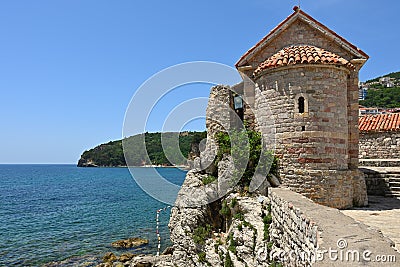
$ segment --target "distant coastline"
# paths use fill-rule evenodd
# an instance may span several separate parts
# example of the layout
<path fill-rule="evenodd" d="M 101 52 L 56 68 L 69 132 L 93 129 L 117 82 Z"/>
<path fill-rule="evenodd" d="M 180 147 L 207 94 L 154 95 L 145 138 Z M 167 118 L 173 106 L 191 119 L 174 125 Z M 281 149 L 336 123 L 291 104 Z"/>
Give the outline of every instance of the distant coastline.
<path fill-rule="evenodd" d="M 93 148 L 83 152 L 77 164 L 78 167 L 127 167 L 128 164 L 131 167 L 166 167 L 170 168 L 177 167 L 188 168 L 187 161 L 199 155 L 199 145 L 200 141 L 206 138 L 206 132 L 172 132 L 162 133 L 159 132 L 155 133 L 147 133 L 135 135 L 121 140 L 111 141 L 107 143 L 101 144 Z"/>
<path fill-rule="evenodd" d="M 79 166 L 77 167 L 88 168 L 177 168 L 189 170 L 191 166 L 187 165 L 173 165 L 169 166 L 155 165 L 144 165 L 142 166 Z"/>

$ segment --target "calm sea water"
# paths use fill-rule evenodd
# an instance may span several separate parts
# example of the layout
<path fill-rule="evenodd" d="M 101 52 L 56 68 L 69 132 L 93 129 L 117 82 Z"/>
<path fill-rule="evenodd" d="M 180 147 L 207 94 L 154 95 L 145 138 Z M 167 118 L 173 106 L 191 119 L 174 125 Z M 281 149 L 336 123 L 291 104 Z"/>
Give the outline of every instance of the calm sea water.
<path fill-rule="evenodd" d="M 135 182 L 126 168 L 78 168 L 72 165 L 0 165 L 0 266 L 39 266 L 52 261 L 61 261 L 66 259 L 92 256 L 99 257 L 107 251 L 113 251 L 109 244 L 117 240 L 136 236 L 150 239 L 149 245 L 141 249 L 140 253 L 154 253 L 156 249 L 155 218 L 156 210 L 165 207 L 163 203 L 156 201 L 141 190 Z M 177 184 L 182 184 L 186 172 L 173 168 L 158 168 L 159 172 L 167 179 Z M 167 226 L 169 218 L 169 210 L 160 215 L 163 248 L 169 245 L 169 232 Z M 146 176 L 146 168 L 141 168 L 140 172 Z"/>

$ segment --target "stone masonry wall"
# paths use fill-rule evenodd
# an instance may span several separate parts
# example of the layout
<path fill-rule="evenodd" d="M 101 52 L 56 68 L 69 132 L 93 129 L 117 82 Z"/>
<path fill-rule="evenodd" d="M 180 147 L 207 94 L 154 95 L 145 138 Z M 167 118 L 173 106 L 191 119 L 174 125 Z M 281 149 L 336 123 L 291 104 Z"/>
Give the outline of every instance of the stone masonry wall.
<path fill-rule="evenodd" d="M 352 128 L 352 124 L 349 125 L 348 92 L 348 70 L 341 68 L 329 66 L 304 65 L 277 69 L 266 73 L 256 80 L 257 84 L 255 101 L 256 119 L 256 130 L 260 131 L 264 137 L 273 135 L 275 130 L 276 154 L 280 159 L 280 174 L 283 184 L 321 204 L 338 208 L 347 208 L 356 205 L 365 205 L 367 201 L 365 186 L 362 174 L 355 169 L 349 167 L 352 148 L 349 144 L 359 137 L 349 133 Z M 304 113 L 299 113 L 297 105 L 299 95 L 306 99 L 306 109 Z"/>
<path fill-rule="evenodd" d="M 363 167 L 359 169 L 364 173 L 364 174 L 368 192 L 368 195 L 376 195 L 390 197 L 400 197 L 400 168 L 370 167 Z"/>
<path fill-rule="evenodd" d="M 271 238 L 273 245 L 271 254 L 275 256 L 275 260 L 282 262 L 284 266 L 317 266 L 321 267 L 330 266 L 376 266 L 376 262 L 362 260 L 362 253 L 366 251 L 371 251 L 375 255 L 398 255 L 393 247 L 393 242 L 384 237 L 381 233 L 345 215 L 336 209 L 323 206 L 315 203 L 305 197 L 286 188 L 270 188 L 268 193 L 271 205 L 272 223 L 269 229 Z M 329 257 L 328 251 L 336 250 L 344 255 L 349 255 L 349 257 L 335 258 Z M 347 245 L 342 249 L 338 248 L 340 239 Z M 395 266 L 390 262 L 386 263 L 381 263 L 382 266 Z M 355 256 L 360 255 L 361 260 L 354 260 L 350 257 Z M 351 255 L 346 253 L 351 252 Z"/>
<path fill-rule="evenodd" d="M 213 136 L 216 132 L 223 131 L 227 131 L 230 127 L 230 93 L 228 86 L 217 85 L 217 86 L 212 87 L 210 93 L 206 113 L 206 126 L 208 135 Z"/>
<path fill-rule="evenodd" d="M 385 196 L 385 192 L 388 191 L 389 187 L 389 179 L 384 179 L 388 177 L 386 177 L 386 173 L 383 173 L 375 171 L 371 169 L 365 168 L 360 168 L 360 169 L 364 174 L 364 175 L 366 182 L 368 195 L 372 195 Z"/>
<path fill-rule="evenodd" d="M 283 198 L 278 192 L 270 191 L 269 195 L 271 206 L 271 210 L 273 221 L 270 227 L 270 235 L 271 239 L 274 243 L 274 250 L 278 251 L 278 255 L 283 256 L 288 251 L 292 251 L 295 253 L 284 260 L 285 266 L 309 266 L 313 263 L 316 256 L 316 252 L 319 242 L 320 244 L 318 228 L 315 222 L 309 218 L 297 207 Z"/>
<path fill-rule="evenodd" d="M 210 93 L 206 113 L 207 141 L 204 150 L 200 152 L 200 156 L 195 159 L 193 165 L 192 163 L 193 168 L 204 171 L 209 174 L 213 175 L 216 174 L 217 168 L 214 163 L 214 159 L 217 153 L 217 145 L 215 141 L 214 135 L 218 132 L 222 131 L 223 132 L 229 130 L 231 126 L 231 121 L 232 111 L 230 107 L 230 86 L 217 85 L 212 87 Z"/>
<path fill-rule="evenodd" d="M 286 172 L 296 169 L 331 169 L 335 170 L 348 168 L 348 126 L 347 105 L 347 73 L 345 69 L 335 67 L 313 66 L 303 66 L 297 67 L 282 68 L 263 75 L 256 81 L 261 92 L 261 97 L 257 97 L 256 102 L 267 102 L 275 119 L 276 133 L 276 153 L 281 159 L 280 163 L 284 178 Z M 308 109 L 301 115 L 296 107 L 299 96 L 304 96 Z M 264 121 L 256 121 L 262 133 L 267 129 L 263 125 Z M 256 110 L 263 103 L 257 103 Z"/>
<path fill-rule="evenodd" d="M 400 159 L 400 132 L 361 132 L 360 135 L 360 140 L 359 147 L 360 151 L 359 154 L 360 158 L 365 159 Z"/>

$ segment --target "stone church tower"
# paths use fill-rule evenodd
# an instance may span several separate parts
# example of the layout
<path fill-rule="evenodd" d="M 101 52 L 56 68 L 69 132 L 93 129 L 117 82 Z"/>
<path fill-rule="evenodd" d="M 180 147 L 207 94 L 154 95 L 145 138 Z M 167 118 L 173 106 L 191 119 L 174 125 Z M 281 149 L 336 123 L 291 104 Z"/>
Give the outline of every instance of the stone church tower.
<path fill-rule="evenodd" d="M 368 58 L 368 55 L 322 24 L 295 6 L 294 13 L 281 23 L 259 42 L 242 56 L 236 65 L 237 69 L 246 75 L 256 84 L 256 88 L 244 86 L 244 94 L 247 100 L 244 110 L 244 116 L 251 128 L 266 133 L 271 125 L 267 125 L 261 120 L 257 121 L 245 108 L 251 106 L 254 112 L 259 112 L 267 103 L 275 121 L 276 154 L 280 159 L 280 177 L 283 184 L 321 204 L 337 208 L 346 208 L 354 206 L 362 206 L 367 204 L 366 188 L 363 176 L 358 170 L 358 77 L 359 71 Z"/>

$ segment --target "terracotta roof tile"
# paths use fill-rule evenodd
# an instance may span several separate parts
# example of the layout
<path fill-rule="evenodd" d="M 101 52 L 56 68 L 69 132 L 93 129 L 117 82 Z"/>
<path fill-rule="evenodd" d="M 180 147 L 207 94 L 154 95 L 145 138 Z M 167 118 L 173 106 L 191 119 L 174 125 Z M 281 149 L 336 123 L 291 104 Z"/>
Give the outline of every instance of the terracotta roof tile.
<path fill-rule="evenodd" d="M 359 130 L 363 132 L 369 132 L 392 131 L 400 131 L 400 113 L 392 113 L 390 114 L 372 115 L 368 115 L 360 117 L 359 120 Z"/>
<path fill-rule="evenodd" d="M 343 58 L 335 54 L 318 47 L 307 45 L 295 45 L 284 48 L 260 64 L 253 74 L 255 76 L 261 73 L 263 70 L 277 67 L 284 66 L 299 64 L 324 64 L 343 65 L 352 69 L 356 68 L 350 62 Z"/>
<path fill-rule="evenodd" d="M 246 63 L 248 56 L 265 42 L 272 36 L 280 30 L 284 25 L 297 17 L 303 17 L 314 24 L 328 32 L 333 36 L 337 38 L 342 42 L 348 46 L 351 50 L 356 51 L 362 56 L 368 59 L 369 57 L 367 54 L 357 47 L 324 25 L 316 20 L 312 17 L 303 11 L 298 7 L 292 14 L 279 24 L 263 38 L 245 53 L 238 61 L 234 66 L 239 67 Z"/>

